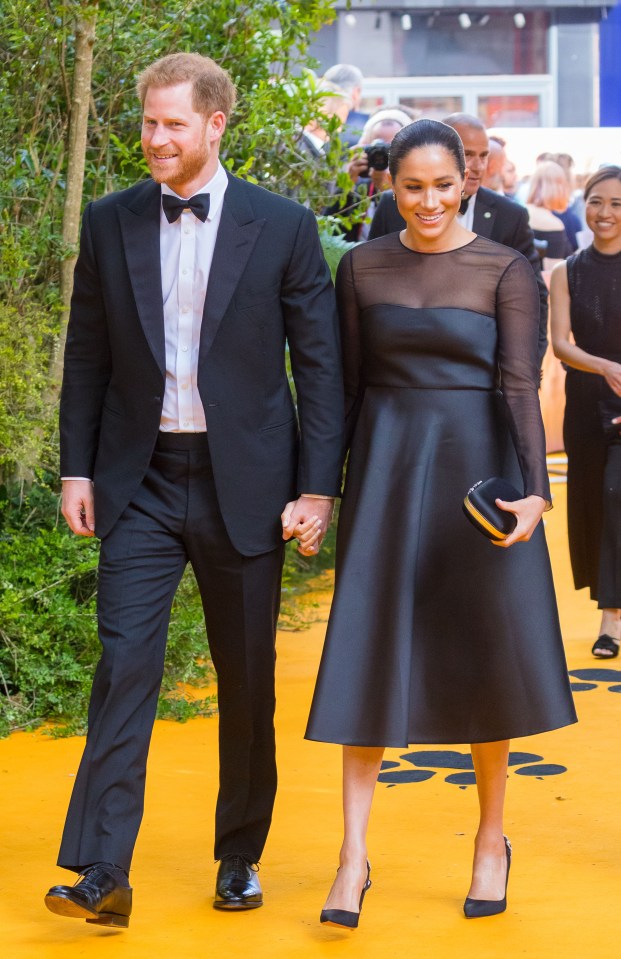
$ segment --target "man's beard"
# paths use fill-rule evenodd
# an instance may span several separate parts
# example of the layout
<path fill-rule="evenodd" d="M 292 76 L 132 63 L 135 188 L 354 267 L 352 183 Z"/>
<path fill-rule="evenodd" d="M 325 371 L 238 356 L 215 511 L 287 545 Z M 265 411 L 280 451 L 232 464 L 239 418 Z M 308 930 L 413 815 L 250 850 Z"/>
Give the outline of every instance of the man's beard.
<path fill-rule="evenodd" d="M 176 185 L 182 185 L 191 181 L 203 170 L 209 158 L 209 149 L 204 146 L 191 152 L 176 156 L 173 162 L 175 166 L 169 173 L 165 167 L 152 166 L 150 154 L 156 151 L 143 152 L 153 179 L 158 183 L 165 183 L 173 189 Z"/>

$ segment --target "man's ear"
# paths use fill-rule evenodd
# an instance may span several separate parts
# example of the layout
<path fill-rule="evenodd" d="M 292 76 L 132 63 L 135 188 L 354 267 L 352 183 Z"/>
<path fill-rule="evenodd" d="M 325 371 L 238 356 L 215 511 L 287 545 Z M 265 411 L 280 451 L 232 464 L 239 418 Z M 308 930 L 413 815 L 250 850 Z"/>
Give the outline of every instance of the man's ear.
<path fill-rule="evenodd" d="M 221 111 L 215 111 L 212 115 L 207 118 L 206 126 L 209 139 L 213 141 L 220 139 L 224 133 L 227 121 L 226 115 Z"/>

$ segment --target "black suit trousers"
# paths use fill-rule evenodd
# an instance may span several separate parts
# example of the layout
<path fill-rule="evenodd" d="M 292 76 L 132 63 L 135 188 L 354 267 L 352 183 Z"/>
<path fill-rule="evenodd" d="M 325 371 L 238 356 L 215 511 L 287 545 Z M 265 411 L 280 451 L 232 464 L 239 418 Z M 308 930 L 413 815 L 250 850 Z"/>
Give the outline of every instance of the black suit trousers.
<path fill-rule="evenodd" d="M 201 594 L 211 654 L 218 677 L 220 785 L 216 811 L 215 859 L 236 853 L 256 862 L 260 857 L 270 825 L 276 789 L 274 722 L 275 627 L 278 613 L 284 547 L 250 557 L 241 554 L 231 545 L 217 501 L 206 434 L 161 434 L 149 468 L 135 497 L 102 543 L 99 574 L 98 615 L 102 655 L 93 681 L 87 741 L 69 806 L 58 864 L 76 871 L 95 861 L 113 862 L 128 871 L 143 811 L 146 762 L 162 676 L 171 603 L 187 562 L 191 562 Z"/>

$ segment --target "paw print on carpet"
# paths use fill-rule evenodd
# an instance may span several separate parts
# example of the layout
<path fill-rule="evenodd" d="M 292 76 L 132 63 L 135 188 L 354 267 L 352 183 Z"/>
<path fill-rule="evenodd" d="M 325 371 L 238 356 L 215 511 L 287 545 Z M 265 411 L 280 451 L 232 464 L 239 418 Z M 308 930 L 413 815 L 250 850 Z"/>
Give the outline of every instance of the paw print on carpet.
<path fill-rule="evenodd" d="M 399 757 L 400 762 L 388 760 L 383 762 L 377 780 L 389 787 L 405 784 L 423 782 L 436 775 L 436 770 L 456 770 L 445 777 L 445 782 L 464 788 L 477 782 L 470 753 L 461 753 L 449 750 L 421 750 L 406 753 Z M 509 752 L 509 766 L 517 775 L 530 776 L 541 779 L 547 776 L 558 775 L 567 771 L 566 766 L 544 763 L 541 755 L 523 752 Z"/>
<path fill-rule="evenodd" d="M 621 693 L 621 670 L 598 667 L 573 670 L 569 672 L 570 677 L 577 678 L 578 682 L 571 682 L 571 688 L 574 692 L 589 691 L 598 688 L 598 683 L 610 684 L 607 691 L 615 693 Z"/>

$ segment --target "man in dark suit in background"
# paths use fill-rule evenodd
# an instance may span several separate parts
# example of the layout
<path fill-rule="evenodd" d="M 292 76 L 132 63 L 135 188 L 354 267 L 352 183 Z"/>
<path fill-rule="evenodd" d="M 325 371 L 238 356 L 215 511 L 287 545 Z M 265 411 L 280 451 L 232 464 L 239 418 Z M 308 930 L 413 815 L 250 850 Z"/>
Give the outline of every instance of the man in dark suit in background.
<path fill-rule="evenodd" d="M 541 273 L 541 260 L 535 247 L 533 234 L 528 222 L 528 212 L 521 205 L 482 186 L 489 155 L 489 139 L 483 123 L 476 117 L 461 113 L 455 113 L 444 119 L 445 123 L 454 128 L 461 138 L 464 148 L 467 171 L 464 189 L 464 197 L 458 218 L 465 227 L 480 235 L 515 249 L 528 259 L 535 273 L 539 290 L 540 304 L 539 359 L 540 365 L 547 347 L 548 291 Z M 403 230 L 406 225 L 397 208 L 392 191 L 387 191 L 380 200 L 370 228 L 369 239 Z"/>
<path fill-rule="evenodd" d="M 84 214 L 67 341 L 60 418 L 64 516 L 74 533 L 102 537 L 97 615 L 103 651 L 93 683 L 87 743 L 72 794 L 58 862 L 81 875 L 75 886 L 54 886 L 45 897 L 50 911 L 104 925 L 127 926 L 131 910 L 130 863 L 143 809 L 146 760 L 162 674 L 170 607 L 186 563 L 191 561 L 202 597 L 211 653 L 219 680 L 220 788 L 216 811 L 215 858 L 220 860 L 214 907 L 232 910 L 254 908 L 263 904 L 256 868 L 269 829 L 276 787 L 274 728 L 274 644 L 284 546 L 283 540 L 295 536 L 308 556 L 319 549 L 340 484 L 343 439 L 342 389 L 334 297 L 313 214 L 306 208 L 228 175 L 218 160 L 219 145 L 236 95 L 231 79 L 210 59 L 194 54 L 173 54 L 151 65 L 139 78 L 138 90 L 143 106 L 142 147 L 153 178 L 89 204 Z M 297 416 L 288 383 L 285 361 L 287 341 L 297 393 Z"/>

